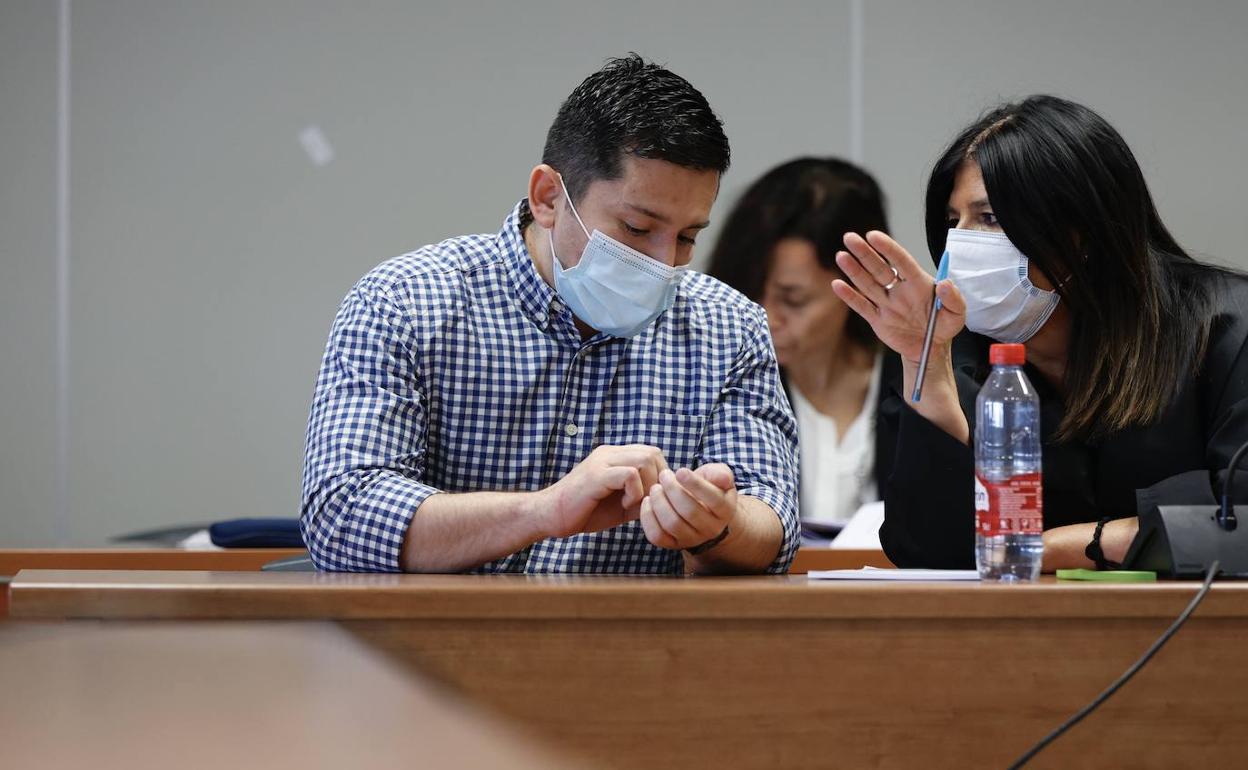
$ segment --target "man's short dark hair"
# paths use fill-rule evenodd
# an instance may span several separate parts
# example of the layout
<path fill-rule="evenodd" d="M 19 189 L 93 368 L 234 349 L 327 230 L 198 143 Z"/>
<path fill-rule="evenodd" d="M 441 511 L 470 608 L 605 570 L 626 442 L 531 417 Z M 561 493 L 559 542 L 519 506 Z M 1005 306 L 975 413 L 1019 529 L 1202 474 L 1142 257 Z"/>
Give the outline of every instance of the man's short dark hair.
<path fill-rule="evenodd" d="M 626 57 L 610 59 L 602 69 L 586 78 L 564 101 L 548 133 L 542 160 L 562 174 L 572 199 L 579 200 L 593 180 L 620 178 L 623 155 L 662 160 L 693 169 L 726 172 L 730 161 L 730 149 L 720 120 L 712 111 L 704 96 L 686 80 L 659 65 L 647 62 L 633 52 Z"/>

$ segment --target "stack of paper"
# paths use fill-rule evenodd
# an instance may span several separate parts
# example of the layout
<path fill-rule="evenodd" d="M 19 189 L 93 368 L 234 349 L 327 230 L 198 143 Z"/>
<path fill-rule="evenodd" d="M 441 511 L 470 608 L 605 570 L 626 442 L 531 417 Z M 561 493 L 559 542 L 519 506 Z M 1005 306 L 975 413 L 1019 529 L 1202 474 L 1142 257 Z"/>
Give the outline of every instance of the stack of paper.
<path fill-rule="evenodd" d="M 939 581 L 962 580 L 978 580 L 979 576 L 976 570 L 905 569 L 893 569 L 868 567 L 855 569 L 812 571 L 808 572 L 808 578 L 818 580 L 858 580 L 881 581 Z"/>

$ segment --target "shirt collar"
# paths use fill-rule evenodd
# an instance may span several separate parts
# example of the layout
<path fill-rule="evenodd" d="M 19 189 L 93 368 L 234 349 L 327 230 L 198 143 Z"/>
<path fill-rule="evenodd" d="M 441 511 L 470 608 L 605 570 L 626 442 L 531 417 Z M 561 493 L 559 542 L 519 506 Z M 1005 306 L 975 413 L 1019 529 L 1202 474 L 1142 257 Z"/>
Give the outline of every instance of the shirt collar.
<path fill-rule="evenodd" d="M 521 200 L 505 220 L 498 236 L 500 250 L 504 260 L 510 281 L 520 302 L 523 313 L 542 329 L 547 329 L 563 308 L 555 292 L 540 276 L 524 241 L 522 223 L 533 221 L 528 209 L 527 200 Z"/>

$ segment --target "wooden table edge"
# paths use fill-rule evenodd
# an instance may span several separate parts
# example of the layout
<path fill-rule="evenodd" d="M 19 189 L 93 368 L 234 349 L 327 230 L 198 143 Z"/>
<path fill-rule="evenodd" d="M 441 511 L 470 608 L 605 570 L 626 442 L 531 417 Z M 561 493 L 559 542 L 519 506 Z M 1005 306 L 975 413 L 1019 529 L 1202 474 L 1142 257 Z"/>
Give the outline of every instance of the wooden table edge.
<path fill-rule="evenodd" d="M 218 618 L 433 620 L 450 619 L 644 620 L 683 619 L 722 620 L 877 620 L 1085 618 L 1174 618 L 1200 587 L 1191 581 L 1138 584 L 1043 583 L 1029 587 L 965 583 L 875 583 L 812 581 L 800 576 L 737 578 L 617 578 L 603 577 L 528 579 L 522 576 L 410 576 L 170 571 L 61 571 L 23 570 L 11 580 L 9 617 L 28 619 L 75 618 Z M 1196 616 L 1248 618 L 1248 584 L 1215 586 Z"/>

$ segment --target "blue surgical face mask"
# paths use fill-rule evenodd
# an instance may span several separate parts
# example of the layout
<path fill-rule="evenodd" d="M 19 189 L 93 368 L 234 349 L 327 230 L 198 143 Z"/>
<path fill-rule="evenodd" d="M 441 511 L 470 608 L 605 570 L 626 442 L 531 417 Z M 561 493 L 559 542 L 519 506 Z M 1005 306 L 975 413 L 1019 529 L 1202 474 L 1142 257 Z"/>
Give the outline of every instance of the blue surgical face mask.
<path fill-rule="evenodd" d="M 1026 342 L 1044 325 L 1059 304 L 1058 292 L 1040 289 L 1032 284 L 1028 276 L 1028 260 L 1003 233 L 958 229 L 948 230 L 946 249 L 949 255 L 949 275 L 966 301 L 966 327 L 971 331 L 991 338 L 999 342 L 1014 343 Z"/>
<path fill-rule="evenodd" d="M 571 210 L 589 240 L 576 267 L 564 268 L 554 251 L 553 231 L 548 230 L 556 291 L 576 316 L 596 330 L 618 337 L 632 337 L 650 325 L 661 314 L 673 306 L 678 286 L 687 270 L 683 267 L 669 267 L 596 230 L 590 233 L 577 213 L 560 175 L 560 182 Z"/>

